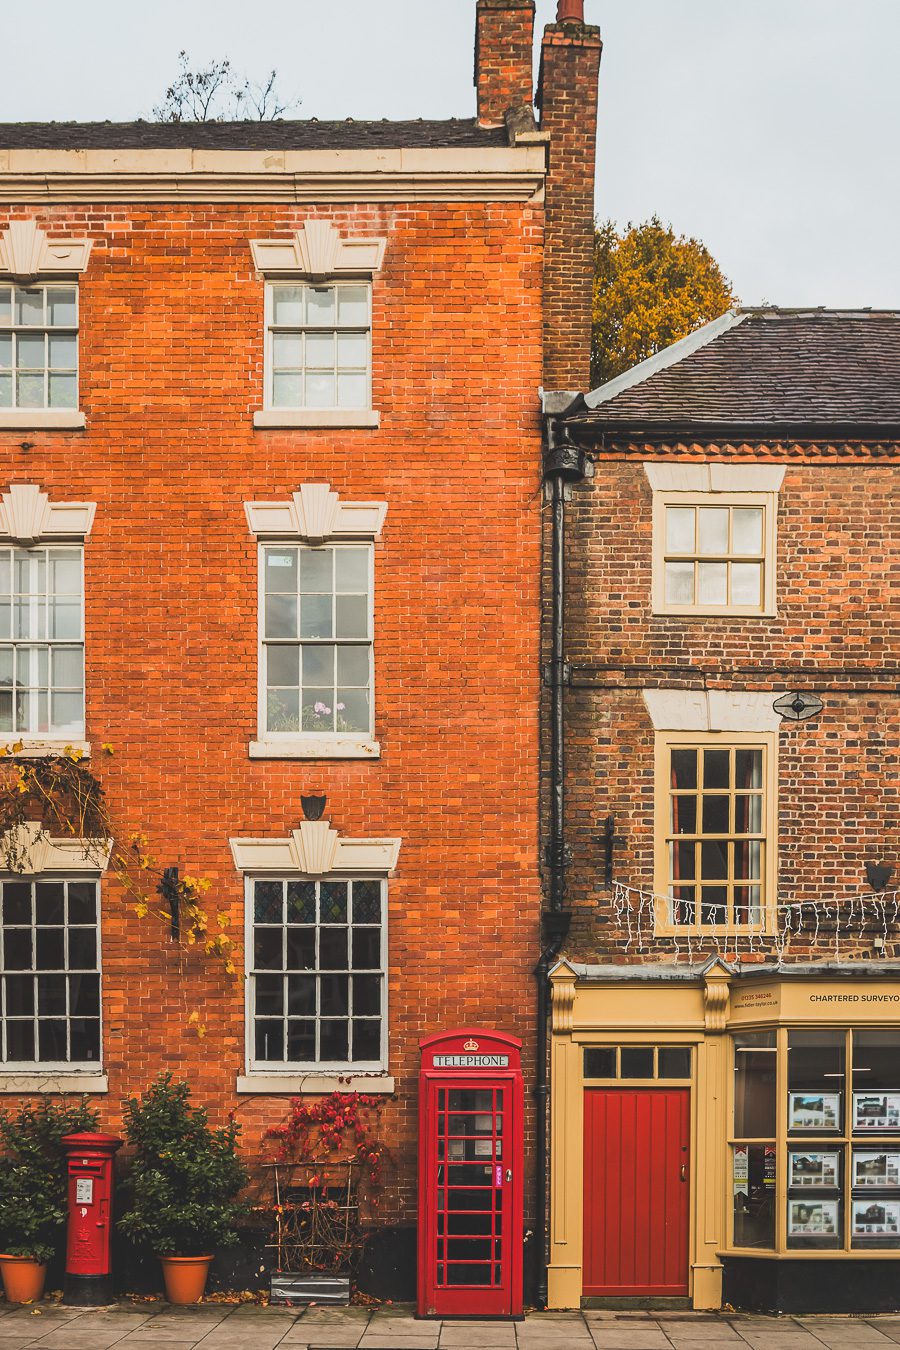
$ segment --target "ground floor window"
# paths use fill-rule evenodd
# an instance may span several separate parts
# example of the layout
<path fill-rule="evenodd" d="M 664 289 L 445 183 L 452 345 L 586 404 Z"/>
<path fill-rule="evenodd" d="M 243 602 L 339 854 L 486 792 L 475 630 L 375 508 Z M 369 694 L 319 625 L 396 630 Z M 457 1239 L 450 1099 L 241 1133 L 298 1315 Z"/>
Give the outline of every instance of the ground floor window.
<path fill-rule="evenodd" d="M 379 879 L 330 877 L 321 879 L 258 878 L 248 881 L 250 916 L 248 987 L 251 1063 L 254 1068 L 382 1068 L 385 1056 L 385 882 Z"/>
<path fill-rule="evenodd" d="M 784 1028 L 735 1035 L 732 1158 L 733 1246 L 772 1250 L 867 1251 L 900 1248 L 900 1029 Z"/>
<path fill-rule="evenodd" d="M 2 911 L 2 1057 L 5 1067 L 97 1066 L 100 1060 L 100 973 L 98 943 L 98 883 L 94 880 L 43 879 L 39 880 L 0 880 L 0 907 Z"/>

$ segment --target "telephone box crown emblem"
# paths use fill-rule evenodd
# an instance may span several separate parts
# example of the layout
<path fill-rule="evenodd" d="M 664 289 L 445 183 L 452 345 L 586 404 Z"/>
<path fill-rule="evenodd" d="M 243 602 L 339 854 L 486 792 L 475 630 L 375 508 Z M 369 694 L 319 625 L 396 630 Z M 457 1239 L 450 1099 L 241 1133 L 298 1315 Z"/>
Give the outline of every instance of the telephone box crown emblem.
<path fill-rule="evenodd" d="M 463 1049 L 468 1052 L 477 1051 L 479 1047 L 478 1042 L 470 1037 L 464 1042 Z"/>

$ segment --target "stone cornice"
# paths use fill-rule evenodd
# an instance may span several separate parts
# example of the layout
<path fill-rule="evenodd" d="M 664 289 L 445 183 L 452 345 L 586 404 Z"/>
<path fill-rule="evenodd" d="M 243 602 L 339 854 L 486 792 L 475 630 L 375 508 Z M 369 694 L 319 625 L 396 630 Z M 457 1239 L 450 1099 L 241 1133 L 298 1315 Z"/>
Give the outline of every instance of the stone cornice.
<path fill-rule="evenodd" d="M 389 875 L 396 866 L 402 841 L 398 838 L 377 838 L 353 839 L 342 837 L 327 820 L 311 821 L 305 820 L 286 838 L 230 838 L 229 843 L 237 870 L 248 873 L 297 872 L 303 875 L 320 876 L 329 873 L 371 873 Z"/>
<path fill-rule="evenodd" d="M 284 201 L 302 203 L 377 201 L 539 200 L 545 179 L 545 147 L 541 144 L 510 147 L 319 151 L 106 150 L 0 150 L 0 199 L 7 202 L 140 201 Z"/>

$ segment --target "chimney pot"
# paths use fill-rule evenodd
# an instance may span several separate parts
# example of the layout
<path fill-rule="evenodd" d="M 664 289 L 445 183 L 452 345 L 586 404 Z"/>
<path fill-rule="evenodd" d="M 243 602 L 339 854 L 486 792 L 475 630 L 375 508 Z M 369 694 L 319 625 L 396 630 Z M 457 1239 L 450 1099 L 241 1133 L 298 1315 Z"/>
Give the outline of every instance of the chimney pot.
<path fill-rule="evenodd" d="M 557 23 L 572 22 L 585 23 L 584 11 L 584 0 L 558 0 L 557 15 Z"/>

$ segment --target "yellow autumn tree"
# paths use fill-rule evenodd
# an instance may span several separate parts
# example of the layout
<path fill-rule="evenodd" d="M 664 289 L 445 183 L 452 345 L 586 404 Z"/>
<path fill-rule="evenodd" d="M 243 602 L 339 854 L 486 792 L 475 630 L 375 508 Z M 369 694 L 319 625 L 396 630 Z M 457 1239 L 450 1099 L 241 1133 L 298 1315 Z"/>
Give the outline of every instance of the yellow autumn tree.
<path fill-rule="evenodd" d="M 697 239 L 678 236 L 655 215 L 648 222 L 628 226 L 621 234 L 611 220 L 598 225 L 595 231 L 592 325 L 591 384 L 595 388 L 727 311 L 737 302 L 732 286 L 706 247 Z"/>

